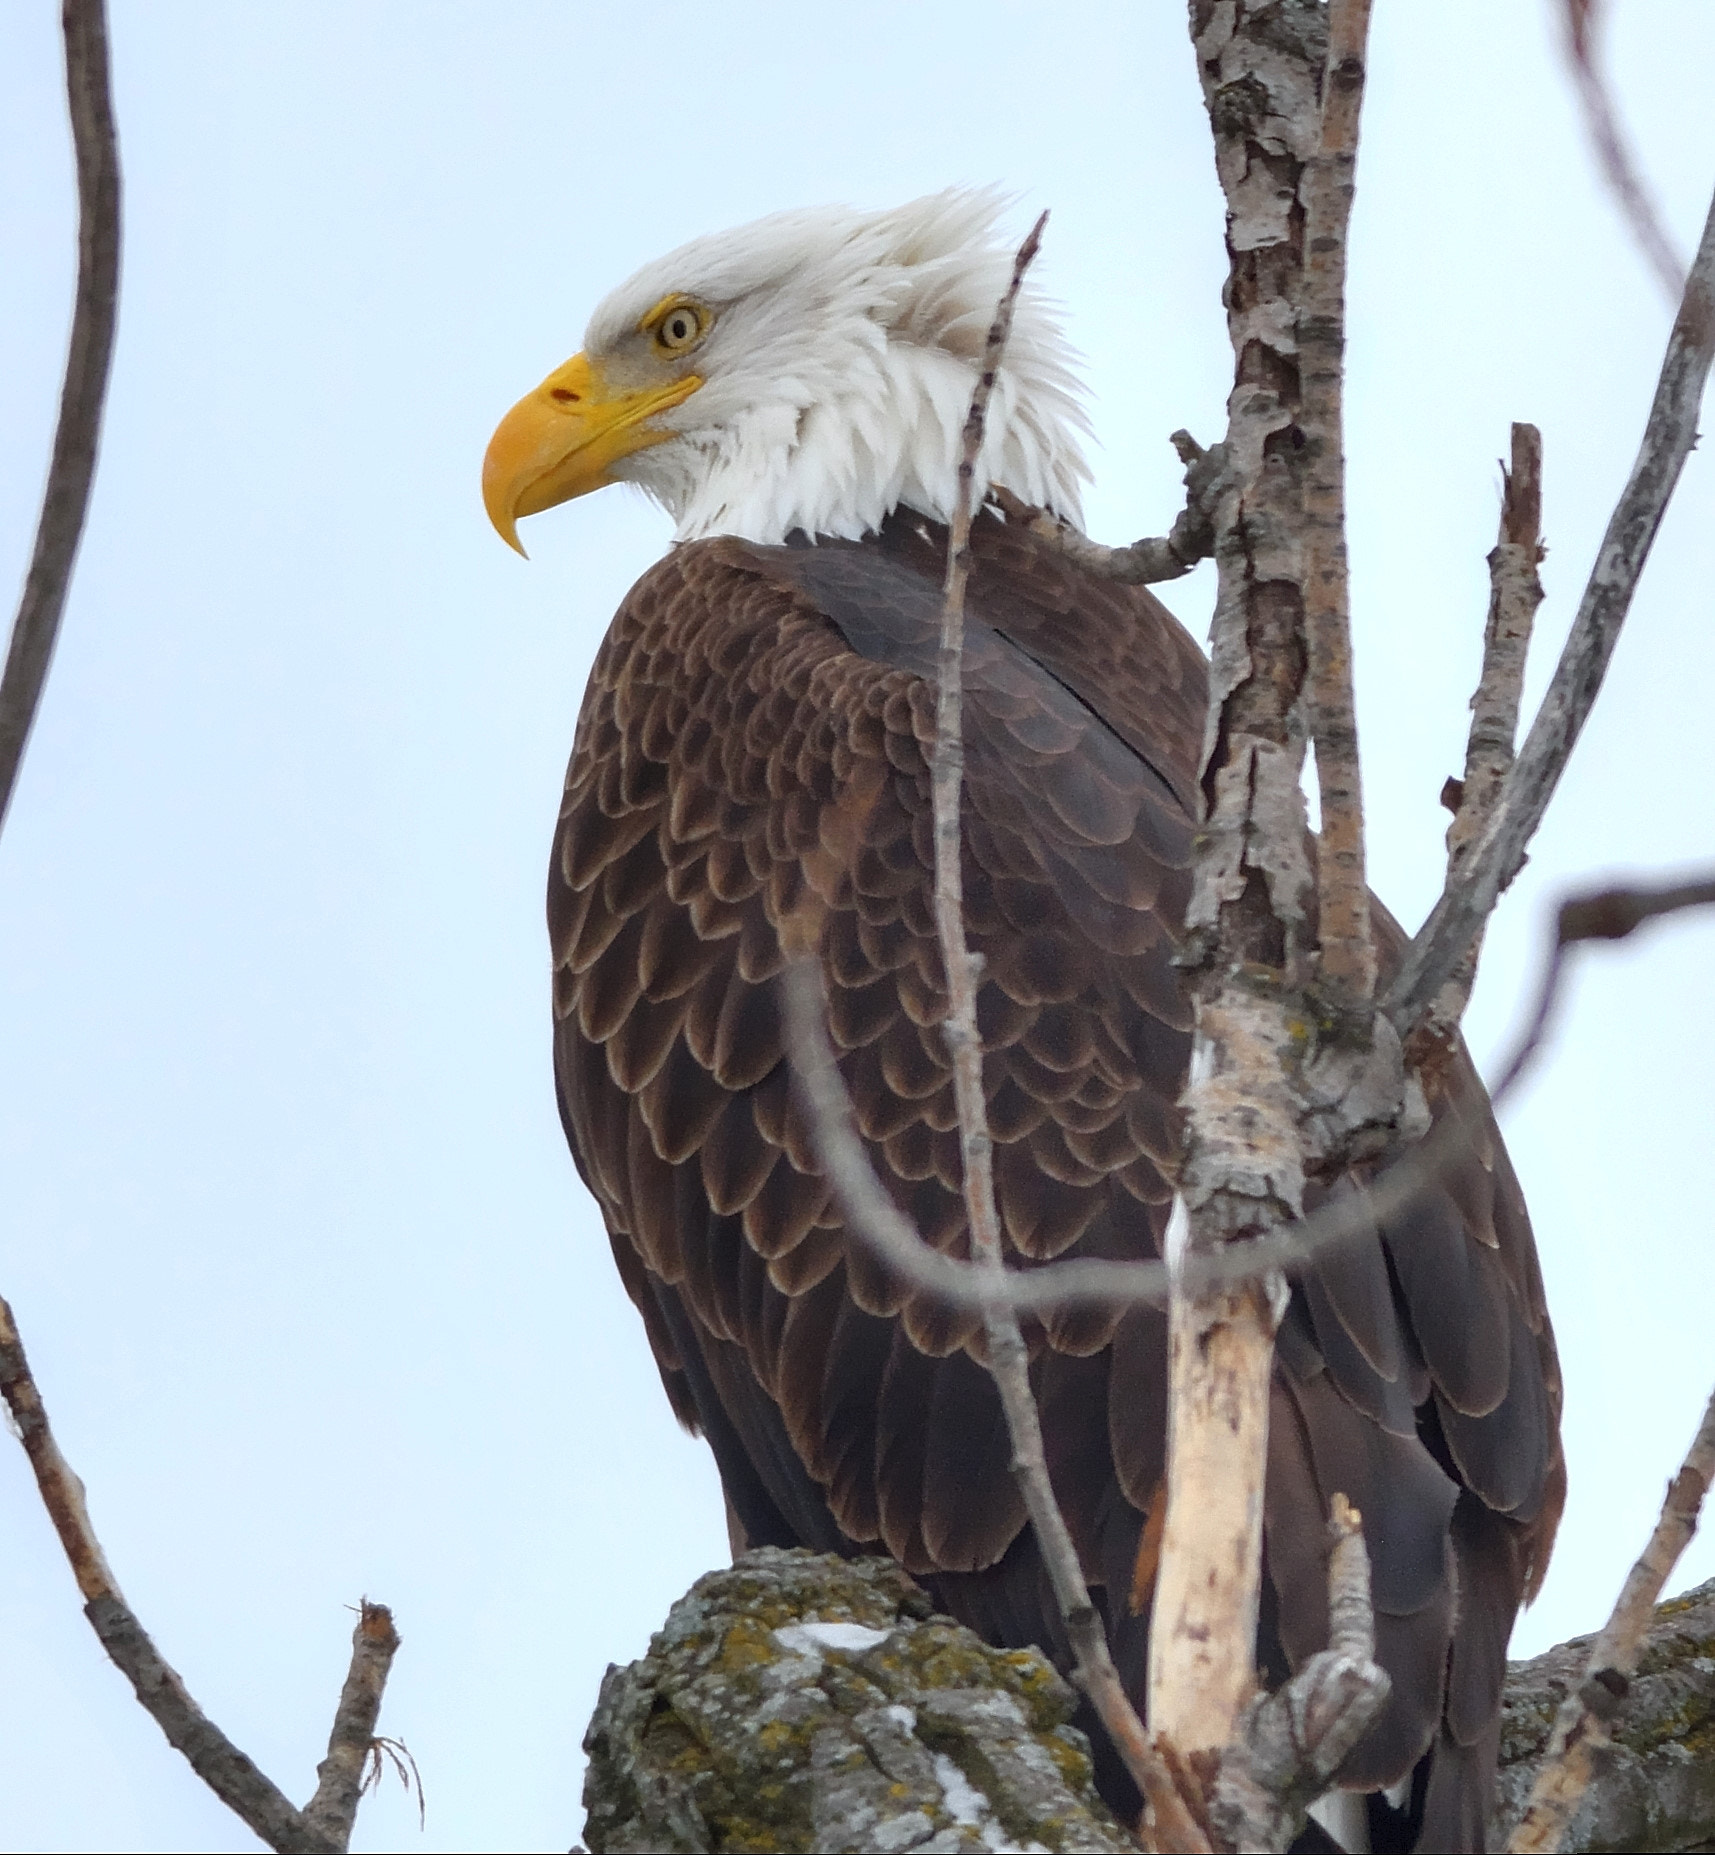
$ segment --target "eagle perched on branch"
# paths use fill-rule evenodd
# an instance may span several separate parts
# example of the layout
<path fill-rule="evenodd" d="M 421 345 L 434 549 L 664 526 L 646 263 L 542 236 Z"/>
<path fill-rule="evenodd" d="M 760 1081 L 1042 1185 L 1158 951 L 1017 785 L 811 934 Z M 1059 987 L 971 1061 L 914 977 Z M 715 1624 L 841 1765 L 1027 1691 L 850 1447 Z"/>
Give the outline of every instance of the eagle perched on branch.
<path fill-rule="evenodd" d="M 929 752 L 942 583 L 960 440 L 990 319 L 1010 271 L 994 194 L 953 191 L 890 212 L 800 211 L 695 242 L 648 266 L 597 307 L 580 352 L 506 414 L 484 463 L 486 509 L 514 547 L 517 519 L 616 481 L 638 484 L 676 518 L 675 547 L 631 589 L 599 649 L 578 723 L 549 879 L 555 1063 L 563 1121 L 679 1419 L 710 1441 L 725 1488 L 733 1543 L 893 1555 L 953 1615 L 997 1643 L 1066 1652 L 1060 1621 L 1011 1472 L 1002 1408 L 980 1356 L 981 1318 L 906 1289 L 846 1238 L 789 1074 L 779 993 L 785 924 L 814 923 L 834 1046 L 874 1168 L 925 1241 L 954 1256 L 967 1247 L 940 949 L 932 917 Z M 1174 1191 L 1192 1015 L 1174 961 L 1186 901 L 1207 687 L 1203 654 L 1150 593 L 1097 579 L 1022 526 L 985 509 L 974 525 L 965 635 L 963 878 L 967 935 L 982 960 L 979 1025 L 1000 1212 L 1012 1263 L 1160 1255 Z M 1542 1576 L 1563 1497 L 1559 1377 L 1527 1212 L 1480 1083 L 1462 1050 L 1431 1085 L 1431 1111 L 1463 1124 L 1464 1146 L 1407 1212 L 1297 1271 L 1279 1340 L 1271 1423 L 1259 1668 L 1272 1683 L 1325 1644 L 1328 1500 L 1341 1491 L 1363 1512 L 1390 1703 L 1341 1770 L 1380 1844 L 1447 1850 L 1483 1846 L 1509 1630 Z M 1157 1309 L 1077 1306 L 1026 1323 L 1052 1478 L 1128 1688 L 1141 1701 L 1164 1464 L 1166 1319 Z M 1054 315 L 1027 286 L 991 402 L 977 481 L 1076 520 L 1086 428 L 1073 363 Z M 1103 1782 L 1123 1808 L 1127 1781 L 1109 1760 Z M 1378 910 L 1384 965 L 1401 936 Z"/>

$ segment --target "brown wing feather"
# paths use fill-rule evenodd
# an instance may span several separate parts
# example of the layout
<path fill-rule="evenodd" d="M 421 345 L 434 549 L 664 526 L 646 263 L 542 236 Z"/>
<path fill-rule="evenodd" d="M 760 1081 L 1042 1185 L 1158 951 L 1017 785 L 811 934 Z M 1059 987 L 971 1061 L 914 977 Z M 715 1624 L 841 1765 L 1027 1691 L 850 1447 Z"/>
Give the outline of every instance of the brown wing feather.
<path fill-rule="evenodd" d="M 898 517 L 870 542 L 770 549 L 724 539 L 680 548 L 637 584 L 597 656 L 572 757 L 549 888 L 559 1094 L 573 1153 L 599 1202 L 677 1413 L 707 1433 L 747 1538 L 891 1553 L 995 1639 L 1063 1645 L 1013 1481 L 977 1321 L 913 1295 L 845 1243 L 787 1076 L 775 984 L 786 934 L 820 946 L 838 1061 L 879 1174 L 928 1242 L 966 1252 L 951 1079 L 939 1029 L 945 1005 L 929 901 L 932 856 L 927 764 L 944 535 Z M 1001 1210 L 1013 1261 L 1158 1254 L 1171 1194 L 1190 1018 L 1172 961 L 1186 890 L 1207 670 L 1191 640 L 1148 594 L 1096 583 L 1022 530 L 979 521 L 967 617 L 964 876 L 969 935 L 985 963 L 979 1006 Z M 1461 1053 L 1438 1083 L 1435 1112 L 1460 1116 L 1472 1138 L 1441 1190 L 1303 1274 L 1283 1333 L 1268 1495 L 1269 1665 L 1298 1663 L 1325 1639 L 1326 1499 L 1338 1488 L 1363 1508 L 1395 1699 L 1347 1767 L 1356 1784 L 1392 1783 L 1436 1745 L 1435 1820 L 1466 1820 L 1492 1735 L 1496 1662 L 1521 1593 L 1540 1577 L 1561 1499 L 1558 1380 L 1527 1216 L 1475 1075 Z M 1136 1561 L 1164 1470 L 1165 1324 L 1158 1312 L 1055 1315 L 1030 1334 L 1055 1483 L 1125 1666 L 1141 1679 L 1149 1578 Z"/>

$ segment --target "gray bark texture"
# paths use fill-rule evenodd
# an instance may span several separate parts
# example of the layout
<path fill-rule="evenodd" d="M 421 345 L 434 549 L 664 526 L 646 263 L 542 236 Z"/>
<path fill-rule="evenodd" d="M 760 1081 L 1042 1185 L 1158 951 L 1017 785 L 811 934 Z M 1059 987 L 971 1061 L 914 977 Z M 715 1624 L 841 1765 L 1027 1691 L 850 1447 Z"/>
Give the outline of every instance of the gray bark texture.
<path fill-rule="evenodd" d="M 1070 1724 L 1074 1692 L 1036 1650 L 1000 1651 L 933 1611 L 925 1594 L 892 1563 L 763 1548 L 702 1579 L 678 1602 L 642 1661 L 608 1671 L 587 1736 L 586 1843 L 596 1855 L 633 1851 L 985 1851 L 1132 1851 L 1135 1847 L 1095 1794 L 1087 1742 Z"/>
<path fill-rule="evenodd" d="M 1643 1642 L 1637 1671 L 1621 1698 L 1612 1723 L 1613 1745 L 1604 1755 L 1563 1848 L 1580 1855 L 1587 1851 L 1689 1852 L 1715 1850 L 1715 1586 L 1715 1579 L 1657 1607 L 1655 1621 Z M 1493 1847 L 1502 1847 L 1524 1808 L 1561 1701 L 1582 1679 L 1593 1637 L 1580 1637 L 1510 1668 L 1503 1704 L 1501 1758 Z"/>
<path fill-rule="evenodd" d="M 925 1594 L 891 1562 L 762 1549 L 700 1579 L 674 1607 L 643 1660 L 609 1671 L 587 1734 L 586 1845 L 596 1855 L 649 1850 L 691 1855 L 706 1851 L 1129 1851 L 1135 1847 L 1095 1794 L 1086 1740 L 1069 1724 L 1076 1696 L 1036 1651 L 999 1651 L 935 1612 Z M 1569 1851 L 1715 1851 L 1715 1580 L 1660 1606 L 1614 1720 L 1614 1739 L 1564 1847 Z M 1510 1669 L 1504 1702 L 1498 1804 L 1490 1847 L 1503 1847 L 1528 1795 L 1561 1699 L 1582 1677 L 1591 1638 L 1578 1638 Z"/>

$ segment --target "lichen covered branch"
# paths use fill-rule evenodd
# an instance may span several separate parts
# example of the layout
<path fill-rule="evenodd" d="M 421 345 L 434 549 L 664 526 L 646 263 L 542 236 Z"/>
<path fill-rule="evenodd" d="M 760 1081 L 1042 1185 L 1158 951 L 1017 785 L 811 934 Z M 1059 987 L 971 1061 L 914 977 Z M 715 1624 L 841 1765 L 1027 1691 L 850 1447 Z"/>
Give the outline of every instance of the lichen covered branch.
<path fill-rule="evenodd" d="M 1518 1855 L 1541 1855 L 1559 1849 L 1587 1788 L 1637 1666 L 1638 1649 L 1665 1582 L 1695 1532 L 1701 1508 L 1715 1474 L 1715 1399 L 1712 1395 L 1684 1463 L 1670 1485 L 1657 1527 L 1627 1578 L 1609 1620 L 1591 1648 L 1581 1684 L 1567 1695 L 1559 1710 L 1545 1761 L 1535 1780 L 1528 1806 L 1508 1845 Z"/>

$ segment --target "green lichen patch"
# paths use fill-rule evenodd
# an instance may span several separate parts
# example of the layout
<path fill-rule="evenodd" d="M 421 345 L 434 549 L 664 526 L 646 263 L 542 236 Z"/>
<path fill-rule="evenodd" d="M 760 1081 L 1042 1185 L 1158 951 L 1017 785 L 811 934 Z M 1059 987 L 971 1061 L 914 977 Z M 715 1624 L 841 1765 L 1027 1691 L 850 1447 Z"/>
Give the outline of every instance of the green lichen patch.
<path fill-rule="evenodd" d="M 642 1662 L 610 1672 L 588 1734 L 587 1846 L 597 1854 L 642 1849 L 733 1851 L 841 1850 L 1128 1849 L 1131 1844 L 1094 1795 L 1087 1744 L 1069 1724 L 1075 1697 L 1049 1663 L 1034 1651 L 998 1651 L 931 1610 L 923 1593 L 891 1562 L 765 1550 L 698 1581 L 673 1611 Z"/>

